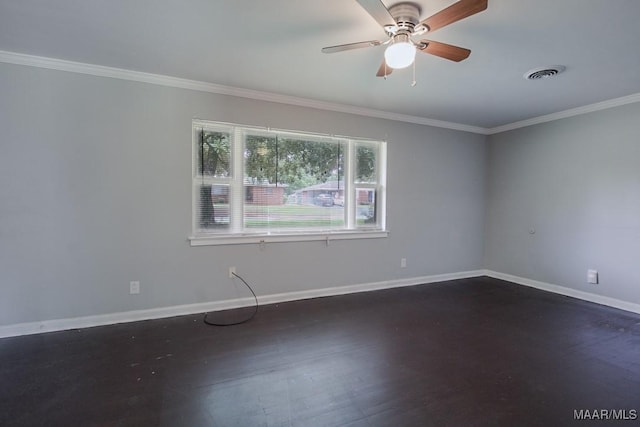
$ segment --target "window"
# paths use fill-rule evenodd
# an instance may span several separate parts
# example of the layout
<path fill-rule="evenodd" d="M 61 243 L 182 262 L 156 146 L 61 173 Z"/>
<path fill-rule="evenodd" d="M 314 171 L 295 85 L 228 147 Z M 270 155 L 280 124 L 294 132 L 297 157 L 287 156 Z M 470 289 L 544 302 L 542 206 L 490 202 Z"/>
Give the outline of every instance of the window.
<path fill-rule="evenodd" d="M 297 240 L 313 240 L 341 238 L 385 237 L 385 194 L 386 146 L 385 142 L 257 128 L 196 120 L 193 124 L 193 232 L 192 245 Z"/>

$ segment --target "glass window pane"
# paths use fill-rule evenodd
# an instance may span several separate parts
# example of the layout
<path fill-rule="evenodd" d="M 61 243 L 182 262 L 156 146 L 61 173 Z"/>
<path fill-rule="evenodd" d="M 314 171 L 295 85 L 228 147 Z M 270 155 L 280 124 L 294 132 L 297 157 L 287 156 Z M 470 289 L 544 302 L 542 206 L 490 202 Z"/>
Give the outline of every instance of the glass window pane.
<path fill-rule="evenodd" d="M 197 158 L 199 175 L 209 176 L 212 177 L 229 177 L 231 164 L 230 135 L 228 132 L 222 132 L 207 130 L 202 130 L 199 136 Z"/>
<path fill-rule="evenodd" d="M 356 188 L 356 222 L 358 226 L 376 225 L 376 190 L 368 188 Z"/>
<path fill-rule="evenodd" d="M 229 186 L 225 185 L 205 185 L 199 185 L 199 199 L 198 208 L 200 228 L 215 231 L 217 230 L 224 231 L 228 230 L 230 221 L 229 206 Z"/>
<path fill-rule="evenodd" d="M 269 158 L 255 159 L 253 154 L 246 156 L 248 175 L 258 175 L 257 165 L 266 165 L 264 169 L 275 168 L 263 180 L 257 179 L 245 184 L 245 227 L 270 229 L 339 228 L 344 227 L 344 183 L 342 179 L 342 167 L 344 148 L 340 143 L 308 140 L 284 135 L 268 141 L 262 139 L 263 153 Z M 257 151 L 256 142 L 247 139 L 247 151 Z"/>
<path fill-rule="evenodd" d="M 244 159 L 245 163 L 244 186 L 245 199 L 244 214 L 244 227 L 249 228 L 262 228 L 268 226 L 270 207 L 282 205 L 284 200 L 283 189 L 277 186 L 277 144 L 276 137 L 271 135 L 257 135 L 248 134 L 245 140 Z"/>
<path fill-rule="evenodd" d="M 356 146 L 356 177 L 355 181 L 363 183 L 377 183 L 377 146 L 372 144 L 358 143 Z"/>
<path fill-rule="evenodd" d="M 276 183 L 277 164 L 276 159 L 277 149 L 275 136 L 246 135 L 244 157 L 245 164 L 244 179 L 245 185 L 249 184 L 253 185 L 272 184 Z"/>

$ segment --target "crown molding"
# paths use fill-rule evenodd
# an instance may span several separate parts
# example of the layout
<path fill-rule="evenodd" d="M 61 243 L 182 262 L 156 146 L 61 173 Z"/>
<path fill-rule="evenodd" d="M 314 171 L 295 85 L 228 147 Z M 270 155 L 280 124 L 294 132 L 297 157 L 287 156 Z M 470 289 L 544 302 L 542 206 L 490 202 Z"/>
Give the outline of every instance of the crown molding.
<path fill-rule="evenodd" d="M 481 134 L 487 134 L 487 129 L 480 127 L 396 113 L 344 104 L 334 103 L 274 93 L 241 88 L 169 76 L 117 68 L 37 56 L 4 51 L 0 51 L 0 62 L 90 75 L 139 82 L 171 87 L 245 98 L 344 113 L 410 123 Z"/>
<path fill-rule="evenodd" d="M 598 111 L 633 103 L 640 102 L 640 93 L 609 100 L 490 128 L 486 128 L 410 115 L 396 113 L 351 105 L 327 102 L 312 99 L 223 85 L 156 74 L 45 57 L 5 51 L 0 51 L 0 62 L 90 75 L 131 81 L 238 97 L 317 109 L 429 126 L 486 135 L 491 135 L 543 123 Z"/>
<path fill-rule="evenodd" d="M 630 95 L 584 106 L 566 110 L 525 120 L 512 123 L 488 129 L 486 134 L 491 135 L 521 128 L 534 125 L 576 116 L 608 109 L 629 104 L 640 102 L 640 93 Z"/>

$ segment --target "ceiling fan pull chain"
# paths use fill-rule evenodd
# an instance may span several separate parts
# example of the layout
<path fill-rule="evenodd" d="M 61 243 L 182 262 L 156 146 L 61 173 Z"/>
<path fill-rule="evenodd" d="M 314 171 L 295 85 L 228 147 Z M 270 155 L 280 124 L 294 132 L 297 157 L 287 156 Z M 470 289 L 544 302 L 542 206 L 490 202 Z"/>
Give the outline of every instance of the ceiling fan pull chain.
<path fill-rule="evenodd" d="M 417 83 L 416 78 L 416 74 L 415 69 L 416 71 L 416 65 L 414 60 L 413 65 L 413 80 L 411 84 L 411 87 L 415 87 Z"/>

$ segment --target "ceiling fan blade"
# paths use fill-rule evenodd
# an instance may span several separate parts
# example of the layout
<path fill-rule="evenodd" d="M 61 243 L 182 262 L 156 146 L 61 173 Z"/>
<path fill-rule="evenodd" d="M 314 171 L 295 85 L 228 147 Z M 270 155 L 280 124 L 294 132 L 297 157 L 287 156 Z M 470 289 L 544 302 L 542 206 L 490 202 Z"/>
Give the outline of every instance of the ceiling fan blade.
<path fill-rule="evenodd" d="M 322 48 L 322 53 L 333 53 L 350 50 L 369 47 L 377 46 L 383 43 L 377 40 L 373 40 L 371 41 L 366 41 L 346 44 L 327 47 Z"/>
<path fill-rule="evenodd" d="M 419 44 L 427 44 L 424 48 L 419 47 L 420 51 L 427 53 L 456 62 L 459 62 L 465 59 L 470 55 L 471 51 L 468 49 L 435 41 L 425 40 L 421 40 Z"/>
<path fill-rule="evenodd" d="M 381 0 L 356 0 L 381 26 L 395 26 L 397 25 L 394 19 L 389 12 Z"/>
<path fill-rule="evenodd" d="M 427 26 L 431 32 L 450 24 L 480 12 L 487 8 L 488 0 L 461 0 L 457 2 L 426 19 L 420 23 Z"/>
<path fill-rule="evenodd" d="M 387 76 L 391 74 L 393 70 L 394 69 L 388 66 L 387 66 L 385 61 L 383 58 L 383 61 L 376 74 L 377 77 L 383 77 Z"/>

